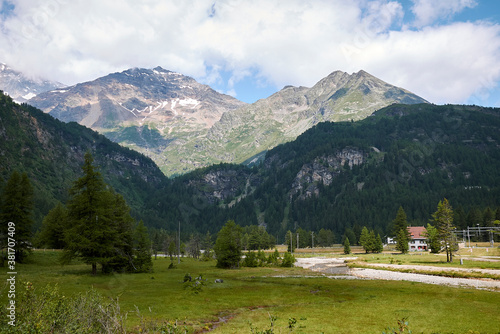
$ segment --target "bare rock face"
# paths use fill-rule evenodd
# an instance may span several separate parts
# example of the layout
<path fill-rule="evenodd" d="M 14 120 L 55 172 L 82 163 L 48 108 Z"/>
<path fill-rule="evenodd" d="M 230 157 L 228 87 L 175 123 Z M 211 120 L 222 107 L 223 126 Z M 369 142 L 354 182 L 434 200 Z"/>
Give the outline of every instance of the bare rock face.
<path fill-rule="evenodd" d="M 320 183 L 325 186 L 329 186 L 335 177 L 340 174 L 343 168 L 351 168 L 356 165 L 360 165 L 364 163 L 366 156 L 364 152 L 354 148 L 345 148 L 341 151 L 339 151 L 334 155 L 318 157 L 311 163 L 303 165 L 299 172 L 297 174 L 291 187 L 290 196 L 300 193 L 300 198 L 305 198 L 319 195 L 319 189 L 318 184 Z"/>
<path fill-rule="evenodd" d="M 209 203 L 214 204 L 229 199 L 236 199 L 245 197 L 249 193 L 259 184 L 259 180 L 256 176 L 252 174 L 246 169 L 217 169 L 203 173 L 200 177 L 189 180 L 187 186 L 193 188 L 198 197 L 202 198 Z"/>

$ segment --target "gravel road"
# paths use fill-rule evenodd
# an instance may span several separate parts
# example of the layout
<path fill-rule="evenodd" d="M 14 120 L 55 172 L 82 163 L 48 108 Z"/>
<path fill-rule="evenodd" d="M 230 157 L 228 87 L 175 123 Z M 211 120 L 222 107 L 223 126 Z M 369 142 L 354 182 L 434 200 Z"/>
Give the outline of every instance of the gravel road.
<path fill-rule="evenodd" d="M 400 280 L 442 285 L 455 286 L 461 286 L 500 291 L 500 280 L 482 279 L 454 278 L 448 277 L 420 274 L 406 273 L 384 270 L 360 268 L 355 268 L 349 269 L 345 264 L 345 260 L 354 258 L 323 258 L 317 257 L 315 258 L 298 258 L 295 265 L 318 272 L 325 273 L 328 277 L 337 278 L 341 278 L 343 274 L 346 279 L 358 278 L 363 279 Z M 409 267 L 416 267 L 422 270 L 429 270 L 444 271 L 442 267 L 424 266 L 408 266 Z M 450 268 L 446 268 L 447 270 L 460 271 L 483 271 L 480 269 Z M 500 270 L 487 270 L 488 273 L 499 274 Z M 415 268 L 404 268 L 406 266 L 396 265 L 395 268 L 410 269 Z M 391 265 L 376 264 L 390 269 Z"/>

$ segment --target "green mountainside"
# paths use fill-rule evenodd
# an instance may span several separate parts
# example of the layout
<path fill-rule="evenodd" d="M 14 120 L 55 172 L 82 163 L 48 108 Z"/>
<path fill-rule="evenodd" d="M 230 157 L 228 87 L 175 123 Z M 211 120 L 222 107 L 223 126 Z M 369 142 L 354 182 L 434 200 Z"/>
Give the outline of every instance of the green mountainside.
<path fill-rule="evenodd" d="M 281 242 L 286 231 L 298 228 L 315 231 L 323 228 L 332 230 L 339 242 L 346 228 L 359 229 L 361 225 L 373 228 L 382 235 L 386 234 L 399 206 L 403 206 L 413 225 L 426 225 L 439 200 L 446 196 L 458 213 L 456 224 L 460 228 L 467 226 L 466 213 L 490 207 L 495 210 L 500 204 L 500 109 L 465 106 L 420 104 L 416 105 L 394 105 L 384 108 L 365 120 L 357 122 L 320 123 L 300 136 L 295 141 L 281 145 L 268 152 L 262 164 L 253 168 L 226 164 L 198 170 L 175 179 L 157 198 L 171 214 L 171 218 L 187 222 L 201 231 L 215 231 L 229 218 L 242 225 L 261 223 Z"/>
<path fill-rule="evenodd" d="M 64 123 L 29 105 L 18 105 L 0 91 L 0 188 L 14 170 L 27 173 L 34 187 L 35 199 L 35 220 L 38 227 L 45 214 L 59 201 L 65 202 L 68 196 L 68 190 L 76 179 L 81 176 L 85 152 L 89 150 L 94 155 L 95 163 L 99 168 L 107 184 L 111 185 L 118 193 L 122 194 L 132 208 L 132 214 L 138 218 L 150 217 L 143 209 L 148 194 L 162 186 L 167 180 L 152 160 L 136 152 L 112 142 L 102 135 L 76 123 Z M 156 212 L 152 216 L 157 217 Z"/>
<path fill-rule="evenodd" d="M 181 225 L 182 238 L 186 239 L 193 233 L 215 233 L 230 219 L 243 226 L 261 224 L 280 242 L 284 242 L 285 231 L 301 228 L 317 232 L 322 228 L 332 230 L 338 243 L 347 229 L 360 230 L 362 225 L 372 228 L 382 235 L 386 234 L 399 206 L 403 206 L 411 223 L 421 225 L 427 223 L 439 200 L 446 196 L 457 213 L 456 224 L 461 229 L 468 224 L 484 223 L 477 214 L 488 207 L 495 211 L 500 204 L 500 109 L 465 106 L 420 104 L 410 105 L 391 105 L 376 112 L 368 118 L 355 122 L 319 123 L 294 140 L 268 151 L 260 164 L 251 167 L 224 163 L 199 169 L 170 180 L 166 178 L 151 159 L 110 141 L 103 136 L 74 122 L 64 123 L 28 105 L 19 105 L 0 93 L 0 188 L 13 170 L 26 171 L 35 188 L 35 220 L 39 224 L 46 213 L 59 201 L 65 202 L 72 182 L 81 175 L 84 152 L 90 150 L 107 183 L 124 196 L 134 217 L 143 219 L 146 226 L 174 231 Z"/>

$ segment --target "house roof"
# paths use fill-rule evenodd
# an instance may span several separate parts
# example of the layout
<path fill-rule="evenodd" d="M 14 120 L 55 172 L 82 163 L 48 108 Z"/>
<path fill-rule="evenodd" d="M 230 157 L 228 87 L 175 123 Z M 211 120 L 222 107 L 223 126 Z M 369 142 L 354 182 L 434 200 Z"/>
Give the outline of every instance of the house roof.
<path fill-rule="evenodd" d="M 427 229 L 423 226 L 416 226 L 414 227 L 408 227 L 408 230 L 410 234 L 411 239 L 426 239 L 426 238 L 423 234 L 426 230 Z"/>

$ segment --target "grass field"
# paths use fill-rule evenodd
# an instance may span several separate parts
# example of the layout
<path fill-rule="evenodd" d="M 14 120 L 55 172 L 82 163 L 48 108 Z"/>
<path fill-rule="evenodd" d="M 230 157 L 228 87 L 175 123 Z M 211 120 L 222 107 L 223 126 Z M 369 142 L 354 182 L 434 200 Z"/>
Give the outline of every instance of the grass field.
<path fill-rule="evenodd" d="M 31 263 L 17 265 L 17 282 L 30 281 L 37 289 L 49 284 L 57 284 L 62 294 L 68 297 L 93 288 L 106 296 L 118 298 L 122 312 L 127 313 L 127 327 L 131 333 L 137 332 L 140 319 L 136 311 L 139 310 L 144 319 L 178 320 L 192 331 L 215 327 L 212 333 L 251 333 L 249 322 L 261 330 L 269 328 L 269 315 L 277 316 L 274 333 L 286 333 L 290 317 L 297 320 L 293 333 L 381 333 L 388 327 L 395 327 L 398 319 L 407 318 L 413 333 L 500 333 L 500 293 L 406 282 L 355 280 L 333 280 L 300 268 L 247 268 L 231 270 L 215 269 L 215 262 L 202 262 L 191 259 L 185 259 L 173 269 L 168 269 L 171 260 L 163 258 L 154 260 L 154 272 L 149 274 L 121 274 L 90 276 L 90 266 L 79 263 L 63 266 L 58 264 L 58 251 L 38 251 L 32 256 Z M 183 286 L 182 279 L 187 272 L 194 277 L 200 274 L 207 279 L 207 284 L 198 295 Z M 2 291 L 2 305 L 6 304 L 6 295 Z M 216 278 L 225 280 L 222 284 L 213 283 Z"/>

